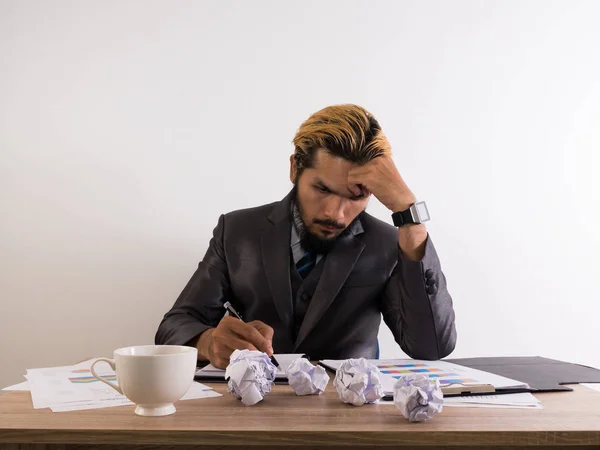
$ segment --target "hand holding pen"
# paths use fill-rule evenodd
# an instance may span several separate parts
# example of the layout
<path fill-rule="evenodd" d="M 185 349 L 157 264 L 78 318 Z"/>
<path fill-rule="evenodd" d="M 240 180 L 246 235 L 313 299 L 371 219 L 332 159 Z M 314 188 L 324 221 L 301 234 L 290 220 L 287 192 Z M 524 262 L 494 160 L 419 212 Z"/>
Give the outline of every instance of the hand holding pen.
<path fill-rule="evenodd" d="M 273 355 L 274 352 L 272 347 L 273 329 L 269 326 L 260 321 L 254 321 L 247 324 L 256 328 L 264 337 L 269 339 L 269 351 L 265 352 L 270 356 L 271 361 L 275 366 L 280 367 L 278 362 Z M 233 307 L 230 302 L 225 302 L 224 307 L 228 312 L 239 320 L 243 320 L 236 310 Z"/>
<path fill-rule="evenodd" d="M 273 353 L 272 343 L 274 332 L 273 328 L 260 321 L 254 321 L 245 323 L 228 301 L 224 306 L 229 312 L 230 315 L 222 318 L 217 327 L 206 331 L 200 336 L 197 345 L 200 360 L 209 360 L 212 365 L 219 368 L 226 368 L 229 363 L 229 359 L 232 352 L 237 349 L 241 350 L 245 349 L 261 351 L 272 357 Z M 273 359 L 275 365 L 279 365 Z"/>

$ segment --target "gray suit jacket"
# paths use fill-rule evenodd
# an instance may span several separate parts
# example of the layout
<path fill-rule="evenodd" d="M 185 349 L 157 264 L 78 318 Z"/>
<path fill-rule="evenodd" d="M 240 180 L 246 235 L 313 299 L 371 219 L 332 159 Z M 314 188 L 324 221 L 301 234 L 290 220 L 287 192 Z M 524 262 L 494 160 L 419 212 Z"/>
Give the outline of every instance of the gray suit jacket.
<path fill-rule="evenodd" d="M 261 320 L 274 328 L 273 347 L 276 353 L 305 353 L 312 359 L 376 358 L 377 338 L 381 315 L 404 352 L 414 359 L 442 359 L 453 351 L 456 339 L 453 306 L 434 246 L 428 236 L 422 261 L 410 261 L 404 258 L 399 250 L 397 229 L 363 212 L 359 217 L 363 232 L 344 236 L 325 258 L 323 271 L 297 336 L 293 336 L 293 305 L 290 281 L 290 234 L 292 223 L 290 208 L 291 194 L 282 201 L 254 208 L 235 211 L 221 216 L 204 258 L 170 311 L 164 317 L 155 336 L 156 344 L 194 345 L 201 333 L 212 327 L 216 327 L 224 314 L 223 303 L 230 301 L 246 321 Z"/>

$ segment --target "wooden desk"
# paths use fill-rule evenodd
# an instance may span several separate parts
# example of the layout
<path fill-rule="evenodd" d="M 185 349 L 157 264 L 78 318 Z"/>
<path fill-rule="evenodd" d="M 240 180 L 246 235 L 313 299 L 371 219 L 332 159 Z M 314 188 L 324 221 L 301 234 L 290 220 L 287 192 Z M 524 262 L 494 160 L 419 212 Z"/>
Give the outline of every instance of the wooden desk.
<path fill-rule="evenodd" d="M 391 405 L 368 405 L 357 407 L 341 404 L 330 383 L 322 396 L 297 397 L 288 386 L 275 386 L 273 392 L 259 405 L 246 407 L 227 393 L 225 384 L 214 384 L 215 390 L 227 394 L 223 397 L 178 402 L 176 414 L 160 418 L 135 417 L 132 406 L 53 414 L 50 410 L 33 410 L 28 392 L 11 392 L 0 397 L 0 449 L 74 449 L 93 448 L 109 450 L 127 448 L 148 449 L 157 448 L 180 449 L 225 448 L 246 448 L 253 445 L 268 445 L 274 448 L 311 448 L 349 446 L 365 449 L 383 446 L 402 448 L 441 448 L 500 448 L 531 447 L 556 449 L 561 447 L 600 448 L 600 393 L 581 386 L 574 386 L 574 392 L 539 394 L 544 410 L 473 408 L 445 408 L 442 414 L 425 423 L 409 423 Z"/>

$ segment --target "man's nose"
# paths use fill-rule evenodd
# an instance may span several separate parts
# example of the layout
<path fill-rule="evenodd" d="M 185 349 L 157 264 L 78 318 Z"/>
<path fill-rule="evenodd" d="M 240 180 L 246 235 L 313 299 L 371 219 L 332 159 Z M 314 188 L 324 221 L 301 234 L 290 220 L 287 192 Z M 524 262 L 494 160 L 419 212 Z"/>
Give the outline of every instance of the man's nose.
<path fill-rule="evenodd" d="M 344 198 L 338 196 L 332 195 L 326 201 L 324 212 L 324 214 L 327 219 L 335 221 L 339 223 L 344 223 L 345 209 L 346 203 Z"/>

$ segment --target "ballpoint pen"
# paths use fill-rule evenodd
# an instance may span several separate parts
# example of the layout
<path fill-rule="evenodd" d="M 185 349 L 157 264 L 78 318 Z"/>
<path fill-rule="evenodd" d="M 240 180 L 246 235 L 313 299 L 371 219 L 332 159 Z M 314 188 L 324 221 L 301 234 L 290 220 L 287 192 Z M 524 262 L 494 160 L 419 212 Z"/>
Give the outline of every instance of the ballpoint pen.
<path fill-rule="evenodd" d="M 224 307 L 229 313 L 231 315 L 237 318 L 238 319 L 243 321 L 243 319 L 233 307 L 230 302 L 225 302 Z M 270 357 L 271 361 L 274 365 L 278 367 L 280 366 L 274 355 Z"/>

